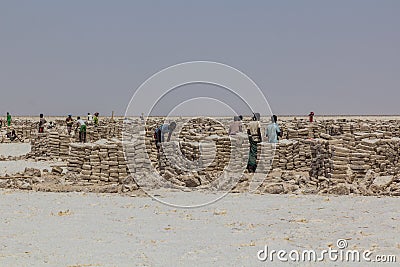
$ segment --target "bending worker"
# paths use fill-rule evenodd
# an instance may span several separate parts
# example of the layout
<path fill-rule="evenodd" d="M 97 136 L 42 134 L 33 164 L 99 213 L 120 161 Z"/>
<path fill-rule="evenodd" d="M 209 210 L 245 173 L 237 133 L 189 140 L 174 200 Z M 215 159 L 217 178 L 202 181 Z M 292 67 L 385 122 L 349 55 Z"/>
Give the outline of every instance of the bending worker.
<path fill-rule="evenodd" d="M 169 124 L 164 124 L 155 129 L 154 136 L 154 137 L 158 152 L 159 152 L 161 147 L 161 143 L 164 142 L 164 136 L 167 132 L 168 134 L 167 142 L 169 142 L 173 131 L 174 131 L 176 127 L 176 123 L 174 121 Z"/>
<path fill-rule="evenodd" d="M 155 129 L 154 133 L 154 137 L 157 149 L 157 155 L 159 167 L 160 171 L 161 169 L 161 153 L 160 153 L 162 150 L 161 143 L 164 142 L 164 137 L 165 133 L 169 133 L 168 134 L 167 142 L 169 142 L 173 131 L 174 131 L 176 127 L 176 123 L 174 121 L 169 124 L 164 124 Z"/>

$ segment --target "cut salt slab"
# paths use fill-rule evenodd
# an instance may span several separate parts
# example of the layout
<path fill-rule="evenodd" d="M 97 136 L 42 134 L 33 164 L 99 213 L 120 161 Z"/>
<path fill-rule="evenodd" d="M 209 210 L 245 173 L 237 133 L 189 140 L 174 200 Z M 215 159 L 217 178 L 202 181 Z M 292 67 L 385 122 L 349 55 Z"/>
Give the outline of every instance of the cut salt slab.
<path fill-rule="evenodd" d="M 379 176 L 375 178 L 373 182 L 373 185 L 380 187 L 386 187 L 392 183 L 394 178 L 393 176 Z"/>

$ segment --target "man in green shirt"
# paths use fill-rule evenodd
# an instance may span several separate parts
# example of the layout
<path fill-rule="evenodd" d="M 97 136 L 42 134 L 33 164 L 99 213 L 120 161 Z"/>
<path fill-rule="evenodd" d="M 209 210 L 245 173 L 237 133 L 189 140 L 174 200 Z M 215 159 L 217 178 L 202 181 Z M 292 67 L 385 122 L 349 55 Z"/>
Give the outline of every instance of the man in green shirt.
<path fill-rule="evenodd" d="M 10 116 L 9 112 L 7 112 L 7 126 L 10 127 L 11 123 L 11 114 Z"/>
<path fill-rule="evenodd" d="M 98 119 L 99 114 L 97 111 L 95 114 L 94 112 L 93 121 L 95 126 L 98 126 L 99 122 L 99 117 Z"/>

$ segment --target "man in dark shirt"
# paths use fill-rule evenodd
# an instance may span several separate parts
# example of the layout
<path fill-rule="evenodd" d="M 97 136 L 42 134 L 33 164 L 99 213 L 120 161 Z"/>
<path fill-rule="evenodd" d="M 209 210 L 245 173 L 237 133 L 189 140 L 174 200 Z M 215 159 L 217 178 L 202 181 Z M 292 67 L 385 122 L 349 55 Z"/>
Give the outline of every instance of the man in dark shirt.
<path fill-rule="evenodd" d="M 68 115 L 68 117 L 66 119 L 67 130 L 69 135 L 71 134 L 73 125 L 74 123 L 73 118 L 72 120 L 72 115 Z"/>
<path fill-rule="evenodd" d="M 44 133 L 44 127 L 47 121 L 45 120 L 47 119 L 45 119 L 43 114 L 40 114 L 39 127 L 39 133 Z"/>

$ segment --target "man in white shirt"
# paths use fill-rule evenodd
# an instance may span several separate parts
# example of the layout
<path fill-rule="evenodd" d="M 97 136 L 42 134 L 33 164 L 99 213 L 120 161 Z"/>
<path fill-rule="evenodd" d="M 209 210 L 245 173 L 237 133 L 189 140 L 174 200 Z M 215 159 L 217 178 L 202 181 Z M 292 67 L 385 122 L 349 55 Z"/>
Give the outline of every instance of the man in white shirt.
<path fill-rule="evenodd" d="M 86 141 L 86 124 L 84 120 L 82 120 L 78 115 L 77 120 L 77 127 L 76 129 L 80 128 L 79 129 L 79 141 L 85 143 Z"/>
<path fill-rule="evenodd" d="M 88 124 L 90 124 L 91 125 L 93 121 L 93 115 L 90 114 L 92 113 L 88 113 Z"/>
<path fill-rule="evenodd" d="M 229 131 L 229 135 L 235 135 L 239 133 L 243 132 L 243 128 L 242 123 L 239 116 L 234 116 L 234 121 L 230 124 Z"/>

